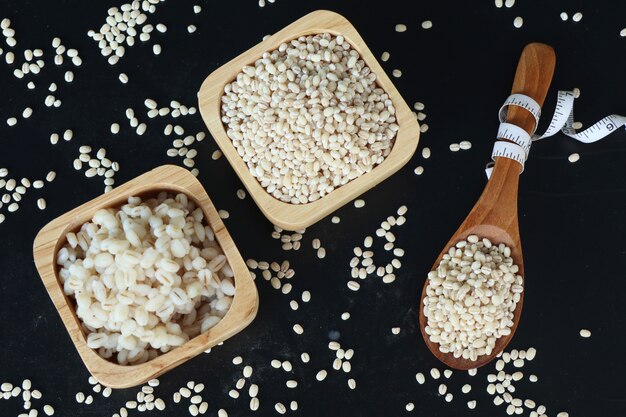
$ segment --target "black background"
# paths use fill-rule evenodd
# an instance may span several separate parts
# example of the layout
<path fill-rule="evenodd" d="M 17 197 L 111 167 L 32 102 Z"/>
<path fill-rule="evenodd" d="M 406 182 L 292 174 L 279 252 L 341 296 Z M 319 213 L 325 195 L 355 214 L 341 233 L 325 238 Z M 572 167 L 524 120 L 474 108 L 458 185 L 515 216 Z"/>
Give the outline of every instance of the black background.
<path fill-rule="evenodd" d="M 88 375 L 35 271 L 30 248 L 35 234 L 47 221 L 102 193 L 102 180 L 87 179 L 71 167 L 80 145 L 105 146 L 111 159 L 121 162 L 118 184 L 172 160 L 164 154 L 173 139 L 161 133 L 169 118 L 147 119 L 142 102 L 149 97 L 164 105 L 173 99 L 196 106 L 196 92 L 205 76 L 271 33 L 314 9 L 327 8 L 343 14 L 353 23 L 376 56 L 388 50 L 392 58 L 382 65 L 387 72 L 401 68 L 403 77 L 393 80 L 407 102 L 423 101 L 430 131 L 422 135 L 417 154 L 401 171 L 363 196 L 368 205 L 359 210 L 349 205 L 335 212 L 343 221 L 335 226 L 328 217 L 307 230 L 301 251 L 285 253 L 270 235 L 272 228 L 249 197 L 240 202 L 234 192 L 242 185 L 224 158 L 214 162 L 209 156 L 218 146 L 209 138 L 197 146 L 201 181 L 216 205 L 232 214 L 226 223 L 244 258 L 274 261 L 288 259 L 296 271 L 291 295 L 285 296 L 259 279 L 260 309 L 256 320 L 238 336 L 164 375 L 157 393 L 167 401 L 166 416 L 188 416 L 187 403 L 173 404 L 171 394 L 190 379 L 205 383 L 210 416 L 225 407 L 231 416 L 249 416 L 247 387 L 238 401 L 227 396 L 242 371 L 230 362 L 237 354 L 254 367 L 253 381 L 260 385 L 261 409 L 254 415 L 275 415 L 274 403 L 298 400 L 300 416 L 404 416 L 406 402 L 414 402 L 416 416 L 506 416 L 485 391 L 490 365 L 473 377 L 457 372 L 446 382 L 456 398 L 448 405 L 437 393 L 438 380 L 418 386 L 414 374 L 441 365 L 429 354 L 419 334 L 415 309 L 425 276 L 437 254 L 471 208 L 485 184 L 484 169 L 497 127 L 496 111 L 509 92 L 519 54 L 526 43 L 537 40 L 554 45 L 557 55 L 556 73 L 543 113 L 550 115 L 558 89 L 581 88 L 576 117 L 587 126 L 611 112 L 626 113 L 623 99 L 626 39 L 620 38 L 626 7 L 615 1 L 520 1 L 511 9 L 496 9 L 491 1 L 279 1 L 262 9 L 253 1 L 170 1 L 160 4 L 148 23 L 164 22 L 170 30 L 129 48 L 117 66 L 110 67 L 86 32 L 101 26 L 112 1 L 3 1 L 0 5 L 0 17 L 10 17 L 17 34 L 16 61 L 23 62 L 23 48 L 44 48 L 47 66 L 34 79 L 37 89 L 26 90 L 27 78 L 18 81 L 0 56 L 0 166 L 9 167 L 11 177 L 42 178 L 50 168 L 59 173 L 56 182 L 27 194 L 18 213 L 10 214 L 0 228 L 0 380 L 18 383 L 27 376 L 45 396 L 34 407 L 50 402 L 61 416 L 110 416 L 136 394 L 137 389 L 118 390 L 107 400 L 96 394 L 92 406 L 76 404 L 75 392 L 89 392 Z M 515 396 L 546 405 L 551 416 L 565 409 L 572 416 L 626 416 L 625 371 L 626 331 L 626 243 L 624 239 L 626 208 L 626 134 L 621 130 L 598 144 L 583 145 L 560 134 L 535 145 L 520 182 L 519 208 L 526 274 L 525 313 L 510 348 L 536 347 L 539 355 L 523 369 L 539 376 L 539 383 L 518 382 Z M 396 229 L 397 245 L 407 250 L 396 282 L 387 286 L 375 277 L 366 279 L 357 293 L 347 290 L 351 250 L 402 204 L 409 205 L 406 226 Z M 333 370 L 322 384 L 314 379 L 319 368 L 331 370 L 332 354 L 326 347 L 330 332 L 338 331 L 342 345 L 356 349 L 350 376 Z M 52 63 L 51 39 L 59 35 L 67 47 L 77 47 L 84 62 L 69 85 L 61 79 L 68 62 L 60 69 Z M 129 128 L 123 111 L 131 106 L 148 125 L 148 133 L 139 137 Z M 49 110 L 42 103 L 52 80 L 58 83 L 62 107 Z M 178 120 L 190 134 L 205 129 L 198 113 Z M 30 105 L 35 115 L 10 129 L 4 121 Z M 294 312 L 287 305 L 305 289 L 312 291 L 312 301 Z M 290 359 L 295 366 L 291 376 L 268 366 L 271 359 Z M 49 134 L 73 128 L 74 140 L 51 146 Z M 0 401 L 0 416 L 18 415 L 22 401 Z M 328 257 L 318 260 L 309 241 L 320 237 Z M 473 149 L 451 154 L 448 145 L 471 139 Z M 560 11 L 584 13 L 582 22 L 560 21 Z M 44 195 L 49 208 L 39 212 L 34 202 Z M 419 149 L 429 145 L 434 156 L 423 161 Z M 290 328 L 298 321 L 307 329 L 297 337 Z M 422 30 L 419 23 L 427 18 L 435 22 L 432 30 Z M 580 152 L 581 160 L 573 165 L 566 160 L 571 152 Z M 153 55 L 151 45 L 157 41 L 164 47 L 161 56 Z M 108 132 L 113 121 L 123 126 L 117 137 Z M 577 335 L 581 327 L 593 330 L 590 340 Z M 297 389 L 287 389 L 284 384 L 288 378 L 300 381 Z M 522 29 L 512 28 L 515 15 L 525 18 Z M 472 398 L 478 401 L 477 410 L 469 411 L 464 403 Z M 299 361 L 302 350 L 313 356 L 309 365 Z M 120 71 L 131 77 L 127 86 L 117 81 Z M 395 23 L 406 23 L 409 31 L 396 34 Z M 459 388 L 468 381 L 474 390 L 465 396 Z M 347 378 L 357 379 L 357 390 L 348 390 Z M 426 169 L 420 178 L 412 170 L 420 164 Z M 340 321 L 342 311 L 351 311 L 350 321 Z M 195 34 L 187 34 L 188 23 L 199 27 Z M 200 15 L 193 14 L 193 4 L 203 5 Z M 399 335 L 390 334 L 394 325 L 403 328 Z"/>

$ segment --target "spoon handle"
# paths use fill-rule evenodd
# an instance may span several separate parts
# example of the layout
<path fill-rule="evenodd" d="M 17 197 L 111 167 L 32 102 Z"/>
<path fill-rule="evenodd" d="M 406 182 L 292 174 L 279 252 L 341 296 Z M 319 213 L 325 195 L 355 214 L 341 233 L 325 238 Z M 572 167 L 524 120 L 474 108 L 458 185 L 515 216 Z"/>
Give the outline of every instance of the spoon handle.
<path fill-rule="evenodd" d="M 521 167 L 516 161 L 498 156 L 491 176 L 479 201 L 489 207 L 498 207 L 496 223 L 509 230 L 513 235 L 517 234 L 517 200 L 519 176 Z M 511 92 L 524 94 L 535 100 L 542 107 L 552 79 L 554 71 L 556 59 L 553 47 L 540 43 L 531 43 L 526 46 L 522 52 L 518 64 Z M 507 122 L 519 126 L 531 134 L 535 126 L 535 120 L 533 115 L 523 108 L 516 106 L 509 106 L 507 114 Z M 502 224 L 503 219 L 506 224 Z"/>
<path fill-rule="evenodd" d="M 554 49 L 546 44 L 538 43 L 531 43 L 525 47 L 520 57 L 517 68 L 511 92 L 512 94 L 519 93 L 529 96 L 542 106 L 548 91 L 554 71 L 556 59 Z M 516 106 L 509 106 L 507 117 L 507 122 L 519 126 L 531 134 L 535 124 L 535 118 L 526 110 Z"/>

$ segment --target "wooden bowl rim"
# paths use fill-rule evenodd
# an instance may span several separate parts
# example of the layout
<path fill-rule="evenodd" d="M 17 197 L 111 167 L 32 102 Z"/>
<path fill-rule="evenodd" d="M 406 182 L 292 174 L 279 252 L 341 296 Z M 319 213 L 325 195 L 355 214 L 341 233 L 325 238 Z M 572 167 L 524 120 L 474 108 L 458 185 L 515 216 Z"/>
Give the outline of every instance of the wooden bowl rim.
<path fill-rule="evenodd" d="M 317 10 L 306 15 L 239 55 L 210 74 L 203 83 L 198 93 L 199 109 L 204 121 L 213 137 L 250 194 L 265 216 L 274 224 L 286 230 L 296 230 L 306 228 L 372 188 L 396 172 L 410 160 L 418 145 L 420 133 L 419 125 L 411 110 L 352 24 L 343 16 L 327 10 Z M 227 134 L 221 119 L 221 99 L 225 85 L 233 80 L 243 67 L 252 63 L 261 57 L 263 52 L 274 50 L 282 43 L 304 35 L 325 32 L 343 36 L 360 55 L 370 69 L 377 74 L 377 83 L 388 94 L 396 109 L 396 116 L 399 127 L 392 150 L 382 163 L 367 173 L 334 190 L 329 194 L 314 202 L 298 205 L 283 202 L 270 195 L 250 173 L 245 163 L 238 153 Z"/>
<path fill-rule="evenodd" d="M 123 184 L 109 192 L 93 199 L 69 211 L 53 220 L 41 229 L 33 243 L 33 253 L 36 266 L 42 280 L 80 356 L 90 373 L 103 385 L 115 388 L 125 388 L 138 385 L 156 377 L 236 334 L 247 326 L 254 318 L 258 310 L 258 292 L 245 263 L 213 204 L 199 181 L 186 169 L 172 165 L 164 165 L 147 172 Z M 94 212 L 101 208 L 119 206 L 131 195 L 144 194 L 163 190 L 182 192 L 195 201 L 205 214 L 205 219 L 214 231 L 216 238 L 233 269 L 236 292 L 229 310 L 219 323 L 207 331 L 191 339 L 183 345 L 173 349 L 143 364 L 122 366 L 104 359 L 88 346 L 72 303 L 64 293 L 62 285 L 59 280 L 56 264 L 56 254 L 65 238 L 65 233 L 90 219 Z"/>

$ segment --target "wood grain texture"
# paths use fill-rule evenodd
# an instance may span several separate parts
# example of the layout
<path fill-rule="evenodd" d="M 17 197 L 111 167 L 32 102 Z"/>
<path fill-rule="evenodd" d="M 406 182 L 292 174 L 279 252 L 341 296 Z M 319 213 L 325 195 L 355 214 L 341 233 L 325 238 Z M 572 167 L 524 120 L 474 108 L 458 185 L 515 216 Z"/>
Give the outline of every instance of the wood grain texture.
<path fill-rule="evenodd" d="M 491 177 L 478 201 L 464 221 L 449 241 L 435 262 L 431 270 L 435 270 L 445 253 L 458 242 L 473 234 L 490 239 L 494 243 L 503 243 L 511 248 L 513 261 L 520 267 L 519 274 L 525 279 L 521 244 L 518 224 L 517 201 L 519 177 L 521 165 L 511 159 L 499 157 L 496 161 Z M 524 94 L 534 99 L 542 106 L 551 82 L 555 65 L 555 53 L 551 47 L 538 43 L 531 43 L 525 47 L 520 58 L 511 92 Z M 483 355 L 476 361 L 467 360 L 440 352 L 436 343 L 432 343 L 425 331 L 427 320 L 424 314 L 424 300 L 428 283 L 426 278 L 420 301 L 420 326 L 423 338 L 430 351 L 440 360 L 448 366 L 455 369 L 464 370 L 480 367 L 488 363 L 504 350 L 512 338 L 519 322 L 523 305 L 524 294 L 523 292 L 514 312 L 514 322 L 510 335 L 498 339 L 491 355 Z M 534 117 L 527 110 L 510 105 L 507 116 L 507 122 L 514 124 L 532 134 L 535 127 Z"/>
<path fill-rule="evenodd" d="M 185 169 L 171 165 L 165 165 L 152 170 L 66 213 L 47 224 L 38 234 L 34 242 L 33 249 L 35 264 L 43 282 L 68 332 L 89 372 L 102 384 L 115 388 L 124 388 L 138 385 L 158 376 L 236 334 L 248 325 L 255 318 L 258 308 L 258 296 L 256 287 L 240 254 L 211 201 L 199 181 Z M 216 326 L 192 339 L 186 343 L 146 363 L 137 365 L 122 366 L 102 358 L 93 350 L 87 346 L 85 334 L 75 313 L 73 302 L 64 294 L 62 285 L 58 278 L 58 268 L 55 261 L 57 252 L 65 242 L 65 234 L 78 228 L 84 223 L 90 220 L 98 209 L 119 206 L 127 202 L 127 197 L 137 195 L 152 195 L 164 190 L 185 193 L 204 211 L 205 219 L 214 231 L 216 237 L 234 272 L 236 291 L 231 307 L 225 316 Z"/>
<path fill-rule="evenodd" d="M 266 217 L 274 224 L 288 230 L 295 230 L 307 227 L 321 219 L 378 184 L 397 171 L 408 162 L 416 150 L 420 135 L 419 126 L 414 115 L 361 37 L 349 21 L 339 14 L 324 10 L 319 10 L 306 15 L 235 58 L 209 75 L 203 83 L 198 94 L 200 112 L 205 123 L 224 154 L 254 200 Z M 385 160 L 371 171 L 338 188 L 317 201 L 300 205 L 289 204 L 276 199 L 264 190 L 256 178 L 251 175 L 247 166 L 228 137 L 221 119 L 221 99 L 225 85 L 233 81 L 244 66 L 253 64 L 264 52 L 276 49 L 280 44 L 301 36 L 325 32 L 343 36 L 361 56 L 367 65 L 377 76 L 377 82 L 389 95 L 396 109 L 396 116 L 399 127 L 392 150 Z"/>

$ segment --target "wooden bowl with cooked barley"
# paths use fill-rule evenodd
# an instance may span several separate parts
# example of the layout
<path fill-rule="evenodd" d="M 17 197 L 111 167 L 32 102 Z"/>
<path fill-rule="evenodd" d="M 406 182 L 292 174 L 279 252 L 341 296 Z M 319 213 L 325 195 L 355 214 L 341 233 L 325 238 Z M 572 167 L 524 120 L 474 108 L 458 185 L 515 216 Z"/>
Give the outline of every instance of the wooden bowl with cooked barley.
<path fill-rule="evenodd" d="M 73 342 L 90 373 L 103 385 L 115 388 L 123 388 L 145 383 L 230 337 L 245 328 L 255 317 L 258 307 L 258 295 L 249 271 L 211 201 L 199 181 L 184 168 L 167 165 L 152 170 L 70 211 L 47 224 L 36 237 L 33 250 L 35 262 L 44 284 Z"/>

